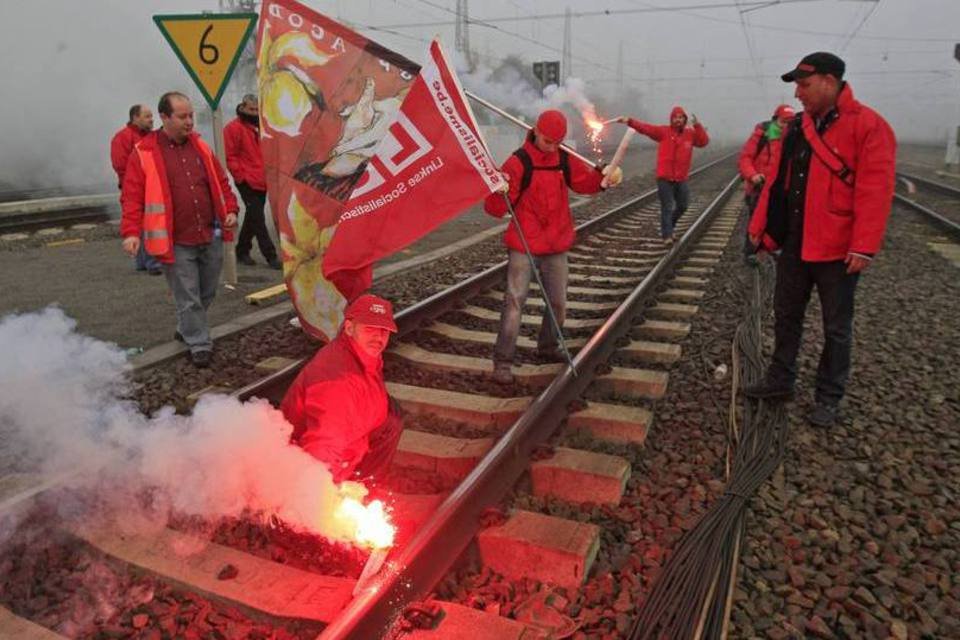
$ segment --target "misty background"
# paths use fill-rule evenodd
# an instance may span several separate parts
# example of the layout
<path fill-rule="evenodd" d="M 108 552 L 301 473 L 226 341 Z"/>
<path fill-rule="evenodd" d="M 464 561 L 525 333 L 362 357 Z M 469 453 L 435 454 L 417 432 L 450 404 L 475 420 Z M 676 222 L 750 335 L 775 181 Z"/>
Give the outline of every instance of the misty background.
<path fill-rule="evenodd" d="M 658 122 L 665 121 L 671 105 L 680 104 L 703 120 L 715 141 L 740 145 L 757 121 L 767 118 L 780 101 L 795 104 L 792 87 L 778 78 L 808 52 L 828 49 L 844 58 L 855 95 L 889 119 L 901 142 L 943 143 L 960 122 L 960 65 L 952 55 L 959 39 L 960 3 L 955 0 L 784 0 L 769 2 L 710 0 L 613 0 L 601 6 L 592 1 L 494 0 L 310 0 L 304 3 L 419 63 L 430 38 L 438 34 L 470 90 L 530 119 L 542 103 L 530 66 L 534 61 L 563 61 L 567 50 L 570 69 L 562 71 L 606 119 L 624 113 Z M 5 1 L 0 26 L 0 78 L 5 89 L 0 112 L 5 131 L 0 158 L 0 190 L 95 185 L 110 189 L 115 181 L 108 160 L 109 139 L 125 122 L 130 104 L 144 101 L 154 109 L 160 93 L 174 88 L 193 96 L 201 133 L 210 138 L 207 106 L 152 20 L 152 15 L 242 9 L 254 3 L 246 0 L 84 0 L 36 0 L 17 2 Z M 238 70 L 221 103 L 227 121 L 240 95 L 254 88 L 252 61 Z M 470 20 L 457 42 L 457 7 L 466 7 Z M 564 49 L 567 7 L 570 11 L 568 47 Z"/>

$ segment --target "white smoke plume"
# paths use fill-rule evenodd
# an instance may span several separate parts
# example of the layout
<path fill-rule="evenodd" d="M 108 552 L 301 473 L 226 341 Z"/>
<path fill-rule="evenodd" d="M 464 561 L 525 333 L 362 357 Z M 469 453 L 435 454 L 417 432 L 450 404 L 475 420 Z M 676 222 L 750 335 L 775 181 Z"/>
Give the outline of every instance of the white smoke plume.
<path fill-rule="evenodd" d="M 211 519 L 251 512 L 276 516 L 297 529 L 344 541 L 352 539 L 352 527 L 333 518 L 341 494 L 324 465 L 288 441 L 292 427 L 264 400 L 243 403 L 226 396 L 202 397 L 191 416 L 178 416 L 168 407 L 152 417 L 143 416 L 132 401 L 122 399 L 127 390 L 125 356 L 117 346 L 77 334 L 74 321 L 53 306 L 40 312 L 0 317 L 0 425 L 0 442 L 7 456 L 15 456 L 21 471 L 38 470 L 49 476 L 62 475 L 70 488 L 97 490 L 97 506 L 105 506 L 129 523 L 164 525 L 169 511 Z M 141 501 L 145 491 L 153 497 L 149 509 L 130 509 Z"/>

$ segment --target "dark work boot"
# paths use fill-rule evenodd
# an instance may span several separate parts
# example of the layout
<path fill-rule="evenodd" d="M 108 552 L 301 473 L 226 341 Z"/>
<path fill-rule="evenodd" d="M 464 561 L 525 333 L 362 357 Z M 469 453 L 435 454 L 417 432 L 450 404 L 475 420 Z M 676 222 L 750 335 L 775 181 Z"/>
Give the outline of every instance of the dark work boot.
<path fill-rule="evenodd" d="M 794 395 L 793 386 L 785 383 L 772 381 L 768 378 L 764 378 L 759 382 L 755 384 L 743 387 L 743 394 L 749 398 L 773 400 L 791 400 Z"/>
<path fill-rule="evenodd" d="M 256 263 L 249 254 L 237 254 L 237 262 L 242 265 L 251 266 L 255 265 Z"/>
<path fill-rule="evenodd" d="M 840 415 L 838 405 L 824 402 L 816 402 L 815 407 L 807 414 L 807 420 L 811 425 L 822 428 L 828 428 L 833 426 L 839 421 Z"/>

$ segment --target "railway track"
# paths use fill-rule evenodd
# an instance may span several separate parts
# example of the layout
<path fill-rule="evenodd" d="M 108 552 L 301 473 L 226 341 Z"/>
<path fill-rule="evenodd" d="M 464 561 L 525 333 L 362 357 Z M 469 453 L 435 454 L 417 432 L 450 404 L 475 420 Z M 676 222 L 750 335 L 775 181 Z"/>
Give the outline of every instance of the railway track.
<path fill-rule="evenodd" d="M 583 429 L 596 439 L 641 444 L 653 420 L 649 405 L 666 392 L 671 364 L 683 357 L 678 342 L 686 336 L 699 300 L 706 295 L 712 269 L 728 242 L 740 205 L 729 200 L 736 186 L 731 163 L 722 160 L 703 168 L 693 187 L 698 195 L 681 224 L 682 239 L 667 251 L 656 238 L 658 214 L 652 191 L 578 227 L 578 244 L 571 252 L 568 327 L 575 367 L 538 360 L 528 339 L 539 322 L 539 315 L 524 316 L 516 388 L 504 388 L 489 380 L 489 353 L 495 333 L 506 263 L 498 264 L 397 314 L 400 331 L 387 357 L 389 390 L 407 411 L 407 428 L 395 463 L 442 480 L 447 491 L 431 496 L 397 496 L 396 513 L 419 513 L 409 539 L 393 551 L 387 566 L 373 586 L 352 597 L 355 580 L 300 571 L 213 544 L 187 562 L 169 559 L 169 548 L 191 544 L 191 535 L 168 529 L 151 541 L 106 530 L 73 530 L 70 535 L 116 560 L 144 570 L 186 590 L 238 605 L 253 618 L 303 619 L 325 626 L 324 637 L 380 638 L 404 607 L 428 594 L 476 537 L 486 510 L 497 503 L 529 469 L 535 491 L 574 503 L 592 500 L 615 506 L 626 485 L 631 465 L 625 460 L 595 452 L 543 447 L 561 426 Z M 505 515 L 499 523 L 482 531 L 478 545 L 496 571 L 511 575 L 513 563 L 535 580 L 559 583 L 574 593 L 587 575 L 601 539 L 598 527 L 528 512 Z M 256 397 L 278 401 L 304 361 L 282 362 L 276 372 L 234 393 L 241 401 Z M 448 605 L 437 637 L 444 637 L 444 626 L 483 614 Z M 551 560 L 536 566 L 513 558 L 505 551 L 520 546 Z M 580 543 L 574 554 L 553 545 L 563 532 Z M 240 570 L 238 579 L 217 580 L 211 577 L 228 565 Z M 24 623 L 15 616 L 0 616 L 0 631 Z M 516 539 L 513 533 L 540 530 L 538 541 Z M 535 311 L 544 309 L 535 289 L 527 303 Z M 484 436 L 466 439 L 449 430 L 451 424 L 467 432 Z M 418 430 L 439 420 L 445 429 Z M 584 394 L 610 401 L 583 403 Z"/>
<path fill-rule="evenodd" d="M 29 232 L 52 227 L 58 227 L 102 222 L 107 220 L 116 208 L 117 198 L 114 194 L 68 196 L 6 202 L 0 203 L 0 234 L 7 234 Z"/>
<path fill-rule="evenodd" d="M 956 239 L 960 239 L 960 189 L 946 184 L 903 172 L 898 172 L 898 176 L 901 182 L 906 181 L 909 197 L 899 193 L 895 194 L 895 199 L 899 202 L 920 213 L 933 223 L 952 235 Z"/>

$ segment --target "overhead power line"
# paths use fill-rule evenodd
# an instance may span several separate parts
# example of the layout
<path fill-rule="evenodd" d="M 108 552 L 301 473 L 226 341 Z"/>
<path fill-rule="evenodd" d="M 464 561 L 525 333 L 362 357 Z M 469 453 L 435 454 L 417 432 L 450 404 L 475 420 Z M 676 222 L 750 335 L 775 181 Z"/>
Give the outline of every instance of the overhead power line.
<path fill-rule="evenodd" d="M 707 20 L 740 26 L 741 21 L 689 13 L 690 11 L 732 8 L 738 8 L 742 11 L 772 7 L 814 2 L 822 2 L 822 0 L 752 0 L 748 2 L 732 2 L 695 4 L 672 6 L 648 6 L 625 9 L 606 9 L 570 12 L 572 18 L 584 18 L 614 16 L 628 14 L 659 13 L 680 13 Z M 493 17 L 489 18 L 471 18 L 470 22 L 479 26 L 493 27 L 497 23 L 527 21 L 539 21 L 565 18 L 565 13 L 549 13 Z M 843 38 L 847 37 L 848 33 L 829 32 L 755 23 L 751 23 L 750 28 L 799 34 Z M 912 42 L 955 42 L 955 38 L 911 37 L 888 35 L 859 35 L 859 39 Z M 455 24 L 454 20 L 439 20 L 419 22 L 388 24 L 381 28 L 398 29 L 447 26 Z M 449 12 L 445 7 L 428 2 L 431 6 Z"/>

